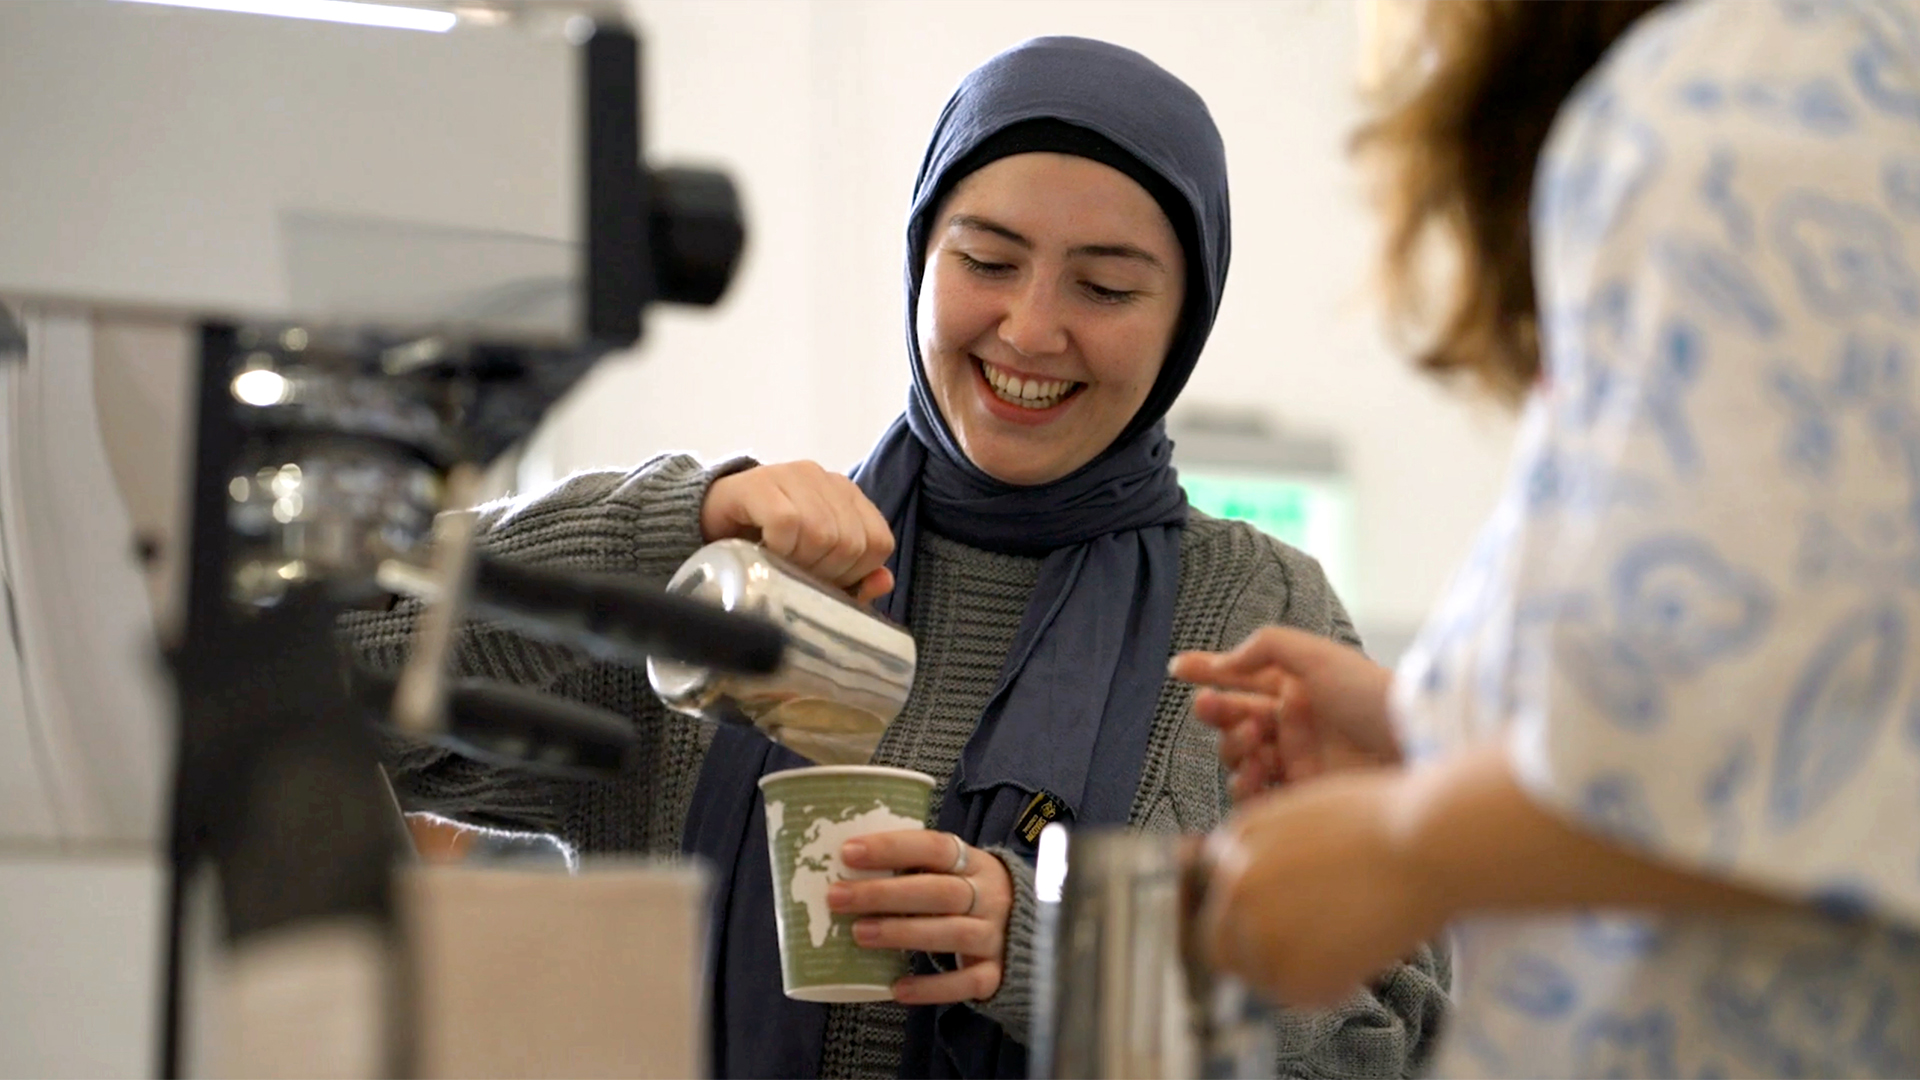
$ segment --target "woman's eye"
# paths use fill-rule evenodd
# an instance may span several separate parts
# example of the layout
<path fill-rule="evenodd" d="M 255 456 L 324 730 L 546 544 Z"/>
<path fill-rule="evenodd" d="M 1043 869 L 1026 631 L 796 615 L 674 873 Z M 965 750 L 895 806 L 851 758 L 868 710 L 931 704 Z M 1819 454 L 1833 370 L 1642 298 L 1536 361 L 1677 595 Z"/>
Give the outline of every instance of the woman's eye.
<path fill-rule="evenodd" d="M 1119 304 L 1129 302 L 1137 295 L 1137 291 L 1113 289 L 1102 286 L 1092 282 L 1084 282 L 1083 286 L 1089 295 L 1097 302 L 1105 304 Z"/>
<path fill-rule="evenodd" d="M 965 252 L 955 252 L 964 267 L 974 273 L 989 277 L 1002 276 L 1011 272 L 1014 268 L 1011 264 L 987 262 L 977 259 Z"/>

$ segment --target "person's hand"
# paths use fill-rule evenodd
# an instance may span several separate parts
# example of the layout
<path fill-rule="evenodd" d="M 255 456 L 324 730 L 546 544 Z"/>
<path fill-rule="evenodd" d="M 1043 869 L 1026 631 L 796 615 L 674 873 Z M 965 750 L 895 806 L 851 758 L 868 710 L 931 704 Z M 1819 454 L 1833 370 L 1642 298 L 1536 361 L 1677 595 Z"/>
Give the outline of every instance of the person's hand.
<path fill-rule="evenodd" d="M 852 480 L 808 460 L 754 467 L 713 482 L 700 511 L 701 532 L 708 542 L 731 538 L 751 539 L 817 577 L 848 591 L 857 602 L 865 603 L 892 590 L 894 578 L 884 565 L 894 548 L 894 538 L 884 517 Z"/>
<path fill-rule="evenodd" d="M 1219 752 L 1236 802 L 1246 800 L 1275 784 L 1305 780 L 1329 772 L 1398 762 L 1399 750 L 1387 718 L 1386 701 L 1392 674 L 1357 650 L 1322 637 L 1290 628 L 1264 627 L 1227 653 L 1190 652 L 1178 655 L 1170 666 L 1172 676 L 1201 685 L 1193 706 L 1199 719 L 1220 730 Z"/>
<path fill-rule="evenodd" d="M 998 991 L 1003 975 L 1007 928 L 1013 903 L 1011 874 L 994 854 L 967 845 L 952 833 L 924 830 L 906 830 L 873 834 L 846 841 L 841 852 L 843 862 L 851 869 L 897 871 L 899 876 L 836 883 L 829 888 L 828 905 L 834 913 L 866 916 L 854 922 L 854 941 L 863 947 L 958 954 L 962 966 L 957 971 L 905 977 L 893 984 L 894 1000 L 911 1005 L 987 1000 Z"/>
<path fill-rule="evenodd" d="M 1442 931 L 1447 915 L 1395 836 L 1394 796 L 1405 772 L 1399 769 L 1376 769 L 1331 775 L 1313 784 L 1268 793 L 1239 810 L 1208 842 L 1214 868 L 1202 917 L 1202 933 L 1212 961 L 1290 1007 L 1324 1007 L 1336 1004 Z"/>

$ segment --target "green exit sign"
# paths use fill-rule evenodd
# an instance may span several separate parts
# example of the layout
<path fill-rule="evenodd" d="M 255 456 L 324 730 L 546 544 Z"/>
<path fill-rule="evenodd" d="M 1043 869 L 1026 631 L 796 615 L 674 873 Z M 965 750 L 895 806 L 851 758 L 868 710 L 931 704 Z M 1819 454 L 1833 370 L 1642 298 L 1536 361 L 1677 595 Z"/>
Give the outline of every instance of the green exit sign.
<path fill-rule="evenodd" d="M 1181 469 L 1178 476 L 1192 506 L 1212 516 L 1243 521 L 1317 558 L 1349 610 L 1355 605 L 1353 570 L 1356 560 L 1351 493 L 1344 479 L 1330 475 L 1292 476 L 1260 471 L 1223 468 Z"/>

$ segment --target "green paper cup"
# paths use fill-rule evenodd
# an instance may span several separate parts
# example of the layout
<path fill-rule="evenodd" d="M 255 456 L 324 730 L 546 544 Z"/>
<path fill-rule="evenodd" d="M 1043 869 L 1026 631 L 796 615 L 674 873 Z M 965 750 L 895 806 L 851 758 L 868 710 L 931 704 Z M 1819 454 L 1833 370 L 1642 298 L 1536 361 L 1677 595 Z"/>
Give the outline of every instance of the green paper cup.
<path fill-rule="evenodd" d="M 848 765 L 799 768 L 766 775 L 759 782 L 765 803 L 784 991 L 791 999 L 835 1003 L 891 1000 L 891 984 L 909 971 L 906 952 L 863 948 L 853 942 L 854 917 L 829 914 L 827 888 L 836 881 L 885 877 L 891 872 L 850 870 L 841 862 L 840 849 L 847 840 L 874 833 L 925 828 L 934 780 L 923 772 L 880 766 Z"/>

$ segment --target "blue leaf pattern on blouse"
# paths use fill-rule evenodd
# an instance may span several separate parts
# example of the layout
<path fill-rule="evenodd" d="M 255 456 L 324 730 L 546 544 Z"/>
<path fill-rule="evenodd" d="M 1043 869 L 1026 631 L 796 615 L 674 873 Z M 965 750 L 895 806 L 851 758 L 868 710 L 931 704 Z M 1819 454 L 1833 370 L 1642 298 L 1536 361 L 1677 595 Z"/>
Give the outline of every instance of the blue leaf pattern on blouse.
<path fill-rule="evenodd" d="M 1920 1076 L 1920 600 L 1920 8 L 1914 0 L 1683 0 L 1640 21 L 1563 106 L 1536 173 L 1533 246 L 1545 374 L 1522 418 L 1506 494 L 1395 679 L 1394 711 L 1410 753 L 1431 756 L 1498 739 L 1529 795 L 1588 830 L 1682 867 L 1802 901 L 1788 914 L 1734 918 L 1603 911 L 1472 920 L 1456 936 L 1458 1012 L 1437 1066 L 1440 1076 Z"/>

